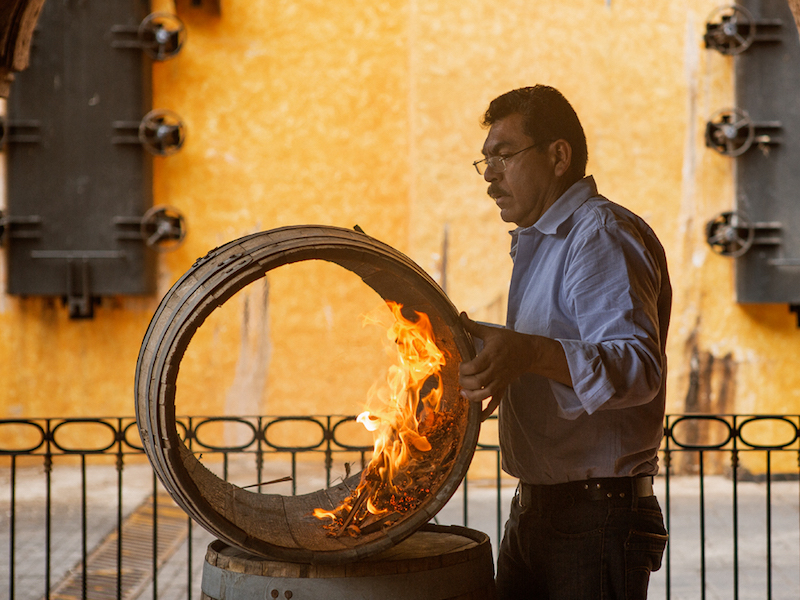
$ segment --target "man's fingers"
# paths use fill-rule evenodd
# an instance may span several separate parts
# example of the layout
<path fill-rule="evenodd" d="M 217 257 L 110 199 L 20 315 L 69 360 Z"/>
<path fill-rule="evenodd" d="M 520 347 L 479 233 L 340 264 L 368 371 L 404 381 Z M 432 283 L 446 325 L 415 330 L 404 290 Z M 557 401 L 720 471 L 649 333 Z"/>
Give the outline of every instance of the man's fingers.
<path fill-rule="evenodd" d="M 461 395 L 471 402 L 482 402 L 489 399 L 488 405 L 481 410 L 482 420 L 494 412 L 503 394 L 505 386 L 502 381 L 502 369 L 498 370 L 496 363 L 498 357 L 496 341 L 491 334 L 496 333 L 494 329 L 478 323 L 470 319 L 463 311 L 459 316 L 464 329 L 471 335 L 484 341 L 484 348 L 474 359 L 459 364 L 459 383 L 462 388 Z M 487 335 L 491 341 L 487 342 Z"/>
<path fill-rule="evenodd" d="M 469 375 L 461 374 L 459 377 L 459 384 L 463 389 L 472 391 L 475 390 L 480 390 L 485 387 L 486 383 L 480 376 L 476 375 Z"/>
<path fill-rule="evenodd" d="M 477 355 L 479 356 L 467 363 L 461 363 L 459 366 L 459 384 L 464 388 L 470 390 L 482 389 L 491 385 L 497 386 L 502 384 L 503 376 L 503 371 L 497 368 L 483 355 Z"/>
<path fill-rule="evenodd" d="M 492 380 L 483 385 L 477 383 L 472 379 L 465 380 L 460 377 L 461 391 L 463 396 L 471 401 L 481 401 L 491 396 L 502 396 L 507 386 L 500 380 Z"/>
<path fill-rule="evenodd" d="M 459 368 L 459 372 L 461 376 L 473 376 L 481 374 L 491 366 L 490 358 L 485 353 L 479 353 L 476 357 L 469 361 L 460 363 Z"/>
<path fill-rule="evenodd" d="M 482 389 L 478 389 L 474 390 L 464 389 L 461 390 L 461 395 L 466 399 L 471 402 L 475 402 L 479 403 L 483 401 L 492 396 L 491 391 L 487 388 Z"/>
<path fill-rule="evenodd" d="M 483 330 L 485 327 L 474 321 L 469 318 L 465 312 L 460 312 L 460 318 L 461 322 L 465 330 L 472 335 L 481 339 L 483 339 Z"/>

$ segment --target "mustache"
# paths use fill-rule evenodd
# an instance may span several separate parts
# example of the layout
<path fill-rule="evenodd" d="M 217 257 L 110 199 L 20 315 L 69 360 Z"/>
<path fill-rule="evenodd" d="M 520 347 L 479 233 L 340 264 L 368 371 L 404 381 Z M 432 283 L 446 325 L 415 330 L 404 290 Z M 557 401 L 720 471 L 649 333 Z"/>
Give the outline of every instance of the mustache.
<path fill-rule="evenodd" d="M 506 192 L 498 185 L 491 183 L 487 190 L 487 193 L 490 197 L 495 198 L 502 195 L 506 195 Z"/>

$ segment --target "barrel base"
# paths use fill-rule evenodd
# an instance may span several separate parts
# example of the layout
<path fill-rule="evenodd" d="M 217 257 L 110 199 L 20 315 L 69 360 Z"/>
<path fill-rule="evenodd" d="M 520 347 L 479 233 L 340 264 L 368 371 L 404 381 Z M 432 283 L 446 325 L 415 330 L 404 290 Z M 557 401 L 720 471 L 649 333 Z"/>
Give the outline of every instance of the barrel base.
<path fill-rule="evenodd" d="M 320 565 L 270 560 L 256 556 L 217 540 L 209 545 L 203 570 L 201 599 L 206 600 L 255 600 L 286 599 L 302 600 L 318 598 L 328 600 L 376 599 L 411 600 L 491 600 L 496 598 L 491 544 L 487 535 L 481 532 L 457 526 L 426 525 L 399 544 L 379 554 L 357 562 L 334 565 Z"/>

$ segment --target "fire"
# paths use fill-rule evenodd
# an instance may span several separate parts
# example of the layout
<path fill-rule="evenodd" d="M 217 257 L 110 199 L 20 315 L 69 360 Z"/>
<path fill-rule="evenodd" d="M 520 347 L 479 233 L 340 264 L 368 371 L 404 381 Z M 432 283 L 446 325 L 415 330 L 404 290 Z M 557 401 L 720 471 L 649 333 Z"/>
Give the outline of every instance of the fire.
<path fill-rule="evenodd" d="M 331 520 L 325 526 L 332 534 L 339 535 L 346 532 L 357 535 L 372 523 L 378 525 L 413 508 L 430 489 L 435 479 L 442 472 L 441 457 L 431 458 L 431 436 L 448 428 L 447 420 L 441 413 L 443 390 L 441 371 L 445 364 L 445 355 L 436 344 L 430 320 L 426 314 L 415 311 L 416 321 L 409 320 L 402 313 L 400 304 L 389 301 L 388 305 L 395 319 L 385 334 L 395 349 L 395 362 L 388 370 L 384 386 L 375 385 L 370 391 L 366 409 L 356 419 L 374 434 L 373 458 L 364 470 L 358 487 L 333 512 L 315 508 L 314 517 Z"/>
<path fill-rule="evenodd" d="M 369 411 L 365 411 L 358 415 L 356 420 L 363 425 L 369 431 L 374 432 L 379 428 L 380 424 L 380 419 L 371 415 Z"/>

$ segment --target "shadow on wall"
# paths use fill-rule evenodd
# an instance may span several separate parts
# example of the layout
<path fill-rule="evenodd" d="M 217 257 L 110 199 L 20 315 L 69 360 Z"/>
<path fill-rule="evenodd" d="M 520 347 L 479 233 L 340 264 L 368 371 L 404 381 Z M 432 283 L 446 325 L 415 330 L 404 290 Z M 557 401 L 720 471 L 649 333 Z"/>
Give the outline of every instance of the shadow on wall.
<path fill-rule="evenodd" d="M 735 405 L 737 364 L 730 352 L 721 357 L 714 356 L 711 352 L 700 348 L 694 334 L 689 340 L 689 361 L 690 367 L 688 387 L 684 402 L 683 412 L 690 414 L 700 414 L 715 415 L 732 413 Z M 728 432 L 721 432 L 719 424 L 714 420 L 706 421 L 695 420 L 687 423 L 681 436 L 682 443 L 700 446 L 712 446 L 727 438 Z M 696 474 L 699 470 L 699 454 L 695 452 L 679 453 L 678 459 L 673 466 L 675 474 Z M 724 453 L 714 453 L 705 459 L 703 467 L 707 472 L 729 474 L 732 468 L 729 460 Z"/>

